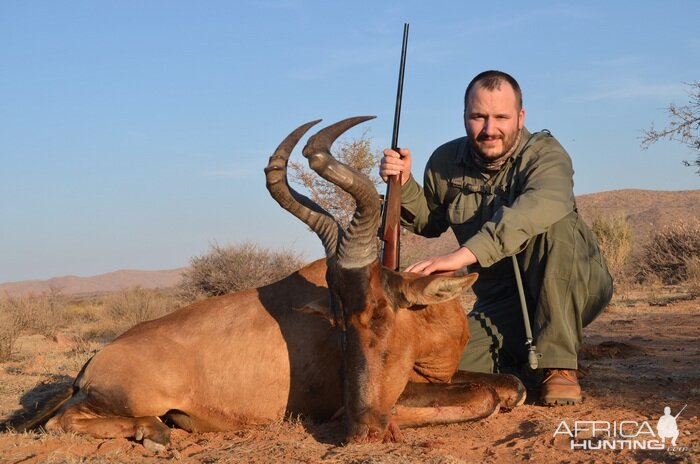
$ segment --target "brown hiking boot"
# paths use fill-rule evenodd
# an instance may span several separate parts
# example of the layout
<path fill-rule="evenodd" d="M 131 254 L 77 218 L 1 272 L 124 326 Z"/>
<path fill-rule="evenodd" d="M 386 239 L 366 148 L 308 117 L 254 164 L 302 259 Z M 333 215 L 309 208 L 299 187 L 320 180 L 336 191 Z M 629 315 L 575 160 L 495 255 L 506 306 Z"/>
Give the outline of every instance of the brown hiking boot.
<path fill-rule="evenodd" d="M 581 389 L 577 379 L 577 374 L 576 370 L 568 369 L 547 369 L 545 372 L 545 377 L 542 383 L 541 394 L 542 402 L 546 405 L 568 405 L 578 404 L 581 400 Z"/>

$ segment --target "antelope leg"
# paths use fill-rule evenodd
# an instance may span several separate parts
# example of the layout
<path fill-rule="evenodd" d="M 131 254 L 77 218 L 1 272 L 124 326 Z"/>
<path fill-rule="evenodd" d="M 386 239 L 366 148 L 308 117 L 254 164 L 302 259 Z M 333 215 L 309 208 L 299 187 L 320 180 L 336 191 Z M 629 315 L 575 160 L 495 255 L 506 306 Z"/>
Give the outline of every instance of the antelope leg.
<path fill-rule="evenodd" d="M 393 409 L 391 421 L 400 427 L 417 427 L 471 421 L 489 417 L 498 412 L 500 399 L 496 392 L 489 386 L 470 384 L 445 384 L 409 383 Z"/>
<path fill-rule="evenodd" d="M 463 371 L 458 371 L 451 380 L 451 384 L 478 384 L 490 387 L 496 392 L 500 399 L 501 406 L 506 409 L 511 409 L 523 404 L 526 398 L 526 389 L 522 382 L 515 376 L 510 374 L 500 374 L 478 373 Z"/>
<path fill-rule="evenodd" d="M 49 421 L 46 426 L 47 430 L 61 429 L 66 432 L 84 433 L 99 438 L 133 438 L 138 441 L 147 439 L 158 444 L 165 445 L 170 442 L 170 429 L 156 417 L 142 417 L 98 416 L 77 405 L 73 405 L 61 412 Z"/>

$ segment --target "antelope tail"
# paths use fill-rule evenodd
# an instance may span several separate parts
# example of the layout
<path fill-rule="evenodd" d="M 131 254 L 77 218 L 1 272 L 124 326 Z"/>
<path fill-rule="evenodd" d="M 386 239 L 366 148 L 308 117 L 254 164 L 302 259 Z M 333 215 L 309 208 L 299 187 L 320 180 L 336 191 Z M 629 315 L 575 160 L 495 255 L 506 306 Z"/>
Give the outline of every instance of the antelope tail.
<path fill-rule="evenodd" d="M 37 428 L 45 424 L 55 413 L 59 408 L 73 396 L 74 388 L 72 384 L 66 386 L 56 393 L 39 402 L 36 407 L 29 410 L 25 410 L 14 413 L 6 422 L 0 425 L 0 430 L 12 430 L 18 432 L 26 432 Z"/>

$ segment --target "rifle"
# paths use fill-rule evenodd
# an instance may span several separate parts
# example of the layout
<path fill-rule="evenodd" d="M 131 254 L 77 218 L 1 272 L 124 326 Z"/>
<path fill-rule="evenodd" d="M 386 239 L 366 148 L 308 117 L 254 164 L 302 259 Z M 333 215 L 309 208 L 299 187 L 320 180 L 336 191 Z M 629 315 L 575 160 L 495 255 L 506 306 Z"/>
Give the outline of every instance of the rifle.
<path fill-rule="evenodd" d="M 395 271 L 399 271 L 400 259 L 400 220 L 401 198 L 401 174 L 388 177 L 386 193 L 384 197 L 382 219 L 380 230 L 380 237 L 383 243 L 381 261 L 384 266 Z M 404 23 L 403 40 L 394 119 L 391 148 L 398 153 L 398 137 L 406 55 L 408 39 L 409 23 Z"/>
<path fill-rule="evenodd" d="M 686 409 L 687 405 L 687 403 L 674 417 L 676 420 L 682 412 Z"/>

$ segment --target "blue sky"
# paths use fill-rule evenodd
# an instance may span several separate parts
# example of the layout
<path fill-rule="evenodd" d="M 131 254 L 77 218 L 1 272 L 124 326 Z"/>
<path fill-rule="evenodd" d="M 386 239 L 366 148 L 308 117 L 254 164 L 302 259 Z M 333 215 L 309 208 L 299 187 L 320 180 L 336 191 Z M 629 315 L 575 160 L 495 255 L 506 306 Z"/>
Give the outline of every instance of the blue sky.
<path fill-rule="evenodd" d="M 686 148 L 668 141 L 642 152 L 638 143 L 642 128 L 666 125 L 665 105 L 687 102 L 687 83 L 700 79 L 700 1 L 480 2 L 262 0 L 258 1 L 66 1 L 2 0 L 0 4 L 0 244 L 0 282 L 73 274 L 87 276 L 119 269 L 162 269 L 186 266 L 190 257 L 206 252 L 212 242 L 223 245 L 251 240 L 268 247 L 301 250 L 308 259 L 322 256 L 321 242 L 267 196 L 262 170 L 270 154 L 286 134 L 302 123 L 321 117 L 327 124 L 349 116 L 371 114 L 379 117 L 348 134 L 357 137 L 367 128 L 377 150 L 390 143 L 403 22 L 411 23 L 400 142 L 413 150 L 418 176 L 433 148 L 464 133 L 461 117 L 463 89 L 476 72 L 499 68 L 516 76 L 523 89 L 529 130 L 550 129 L 574 158 L 576 194 L 622 189 L 684 190 L 700 188 L 700 177 L 680 162 L 694 157 Z"/>

